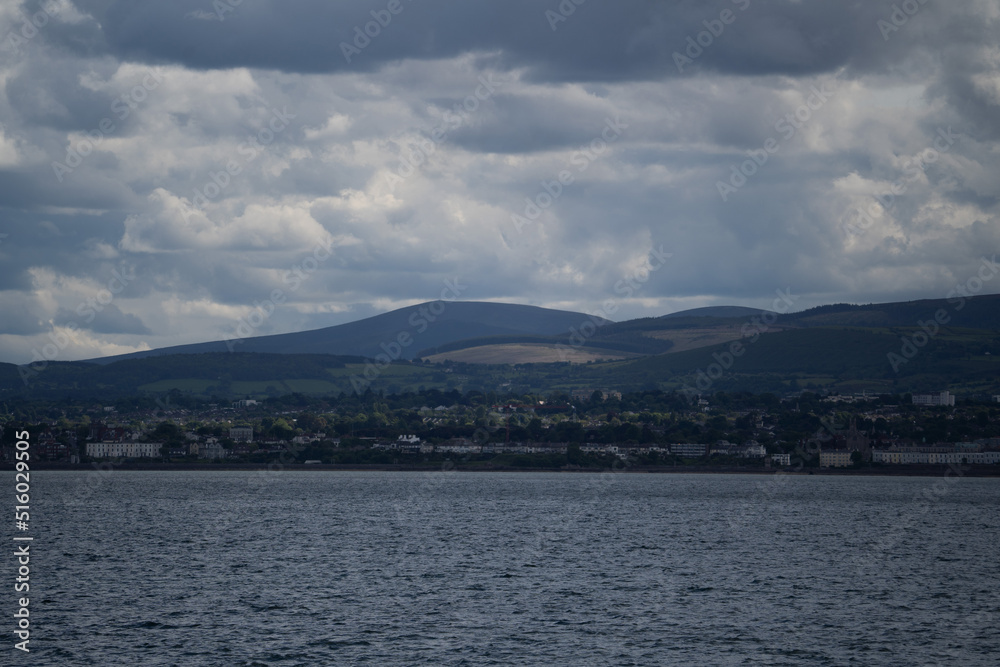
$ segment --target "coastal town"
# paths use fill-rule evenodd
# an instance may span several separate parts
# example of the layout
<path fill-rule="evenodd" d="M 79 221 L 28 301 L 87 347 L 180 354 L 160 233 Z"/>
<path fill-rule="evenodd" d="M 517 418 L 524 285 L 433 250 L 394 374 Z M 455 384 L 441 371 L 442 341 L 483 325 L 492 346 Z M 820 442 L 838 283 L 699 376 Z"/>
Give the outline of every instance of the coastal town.
<path fill-rule="evenodd" d="M 373 394 L 322 399 L 299 396 L 209 403 L 176 395 L 165 400 L 125 399 L 113 405 L 48 405 L 46 418 L 24 419 L 8 414 L 3 423 L 3 460 L 13 461 L 13 431 L 28 430 L 34 460 L 55 465 L 85 465 L 103 461 L 168 464 L 265 464 L 277 460 L 287 464 L 402 465 L 450 461 L 508 468 L 604 468 L 626 464 L 637 467 L 717 465 L 750 469 L 827 468 L 891 468 L 895 466 L 1000 465 L 1000 397 L 958 401 L 949 393 L 895 396 L 802 394 L 782 398 L 769 394 L 727 394 L 693 397 L 667 392 L 622 393 L 608 390 L 592 389 L 538 396 L 498 397 L 485 394 L 434 391 L 391 396 Z"/>

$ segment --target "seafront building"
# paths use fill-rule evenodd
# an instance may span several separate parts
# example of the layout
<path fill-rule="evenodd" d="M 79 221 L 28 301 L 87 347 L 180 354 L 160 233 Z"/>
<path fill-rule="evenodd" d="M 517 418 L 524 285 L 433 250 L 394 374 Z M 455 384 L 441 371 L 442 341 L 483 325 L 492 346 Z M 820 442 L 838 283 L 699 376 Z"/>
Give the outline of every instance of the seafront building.
<path fill-rule="evenodd" d="M 699 458 L 706 454 L 707 444 L 685 443 L 675 443 L 670 445 L 670 453 L 681 458 Z"/>
<path fill-rule="evenodd" d="M 820 455 L 820 467 L 826 468 L 829 467 L 846 467 L 851 466 L 853 462 L 851 458 L 853 452 L 845 449 L 839 450 L 821 450 Z"/>
<path fill-rule="evenodd" d="M 227 452 L 221 444 L 216 439 L 212 438 L 196 447 L 196 451 L 192 452 L 197 454 L 200 459 L 223 459 L 227 457 Z"/>
<path fill-rule="evenodd" d="M 88 457 L 95 458 L 160 458 L 163 443 L 149 442 L 95 442 L 86 444 L 86 453 Z"/>
<path fill-rule="evenodd" d="M 864 433 L 858 430 L 855 418 L 851 418 L 849 428 L 845 431 L 838 431 L 832 441 L 832 447 L 822 449 L 820 453 L 820 467 L 847 467 L 854 463 L 852 456 L 855 451 L 859 453 L 863 462 L 871 459 L 870 440 Z"/>
<path fill-rule="evenodd" d="M 872 461 L 876 463 L 897 464 L 971 464 L 992 465 L 1000 463 L 1000 451 L 982 451 L 981 447 L 974 443 L 959 443 L 953 446 L 933 446 L 893 447 L 886 450 L 873 450 L 872 455 Z"/>

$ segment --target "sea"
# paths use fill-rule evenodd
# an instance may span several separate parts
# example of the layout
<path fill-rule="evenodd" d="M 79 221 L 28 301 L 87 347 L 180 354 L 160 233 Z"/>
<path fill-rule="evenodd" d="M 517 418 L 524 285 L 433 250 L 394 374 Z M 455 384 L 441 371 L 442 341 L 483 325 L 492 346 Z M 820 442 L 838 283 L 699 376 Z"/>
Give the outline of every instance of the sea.
<path fill-rule="evenodd" d="M 4 665 L 283 666 L 327 665 L 617 665 L 1000 665 L 1000 479 L 969 478 L 956 474 L 927 477 L 601 473 L 550 473 L 318 471 L 126 471 L 107 466 L 84 472 L 31 472 L 30 654 L 14 649 L 14 551 L 3 557 Z"/>

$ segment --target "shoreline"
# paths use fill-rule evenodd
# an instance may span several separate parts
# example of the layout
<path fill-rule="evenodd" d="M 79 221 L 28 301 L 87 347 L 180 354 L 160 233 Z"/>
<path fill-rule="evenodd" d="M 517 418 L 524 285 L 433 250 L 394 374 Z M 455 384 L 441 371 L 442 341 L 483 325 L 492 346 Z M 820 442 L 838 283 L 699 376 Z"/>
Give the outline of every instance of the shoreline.
<path fill-rule="evenodd" d="M 101 462 L 85 464 L 34 464 L 31 471 L 147 471 L 168 472 L 172 471 L 283 472 L 350 472 L 363 471 L 386 472 L 484 472 L 529 473 L 534 472 L 582 474 L 617 473 L 640 474 L 691 474 L 770 475 L 777 474 L 803 476 L 940 477 L 950 472 L 948 476 L 994 478 L 1000 477 L 1000 466 L 979 465 L 963 466 L 898 465 L 890 468 L 804 468 L 800 470 L 777 468 L 749 468 L 734 466 L 654 466 L 618 468 L 526 467 L 471 465 L 459 462 L 449 466 L 442 464 L 337 464 L 191 463 L 122 463 Z M 14 465 L 5 463 L 0 468 L 5 471 L 14 471 Z"/>

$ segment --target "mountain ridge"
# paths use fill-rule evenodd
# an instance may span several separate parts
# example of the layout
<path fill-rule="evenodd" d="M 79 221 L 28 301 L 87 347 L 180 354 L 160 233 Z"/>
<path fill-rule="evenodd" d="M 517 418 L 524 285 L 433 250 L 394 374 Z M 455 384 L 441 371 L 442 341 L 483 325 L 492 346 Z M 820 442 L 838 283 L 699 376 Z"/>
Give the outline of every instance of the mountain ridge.
<path fill-rule="evenodd" d="M 177 353 L 169 347 L 147 357 L 126 359 L 103 358 L 103 363 L 54 361 L 21 367 L 0 363 L 0 398 L 41 397 L 59 401 L 72 397 L 98 400 L 134 395 L 160 397 L 176 392 L 215 397 L 275 397 L 294 393 L 326 395 L 371 391 L 392 393 L 419 391 L 422 387 L 503 392 L 512 390 L 540 392 L 601 388 L 624 390 L 657 389 L 767 391 L 792 394 L 796 389 L 887 392 L 948 390 L 983 395 L 1000 395 L 1000 294 L 954 300 L 943 299 L 866 305 L 834 304 L 783 315 L 732 318 L 708 317 L 644 318 L 615 323 L 576 313 L 494 303 L 438 304 L 434 310 L 449 309 L 451 317 L 434 317 L 440 326 L 435 337 L 416 338 L 423 326 L 422 304 L 376 317 L 376 328 L 364 320 L 344 326 L 353 341 L 368 331 L 367 355 L 260 351 L 229 350 L 218 340 L 215 352 Z M 560 334 L 532 335 L 523 330 L 563 329 Z M 532 323 L 515 321 L 518 314 L 535 317 Z M 461 338 L 477 331 L 488 331 L 490 335 Z M 328 330 L 315 330 L 305 335 L 323 336 Z M 442 340 L 442 344 L 424 347 L 426 341 Z M 413 336 L 405 346 L 401 334 Z"/>
<path fill-rule="evenodd" d="M 459 340 L 493 336 L 555 336 L 569 333 L 571 328 L 596 319 L 586 314 L 519 304 L 435 300 L 391 311 L 360 320 L 318 329 L 260 336 L 248 336 L 174 346 L 86 360 L 90 363 L 106 364 L 124 360 L 169 355 L 236 351 L 284 354 L 329 354 L 339 356 L 362 356 L 374 358 L 386 353 L 394 359 L 413 359 L 420 350 L 453 343 Z"/>

